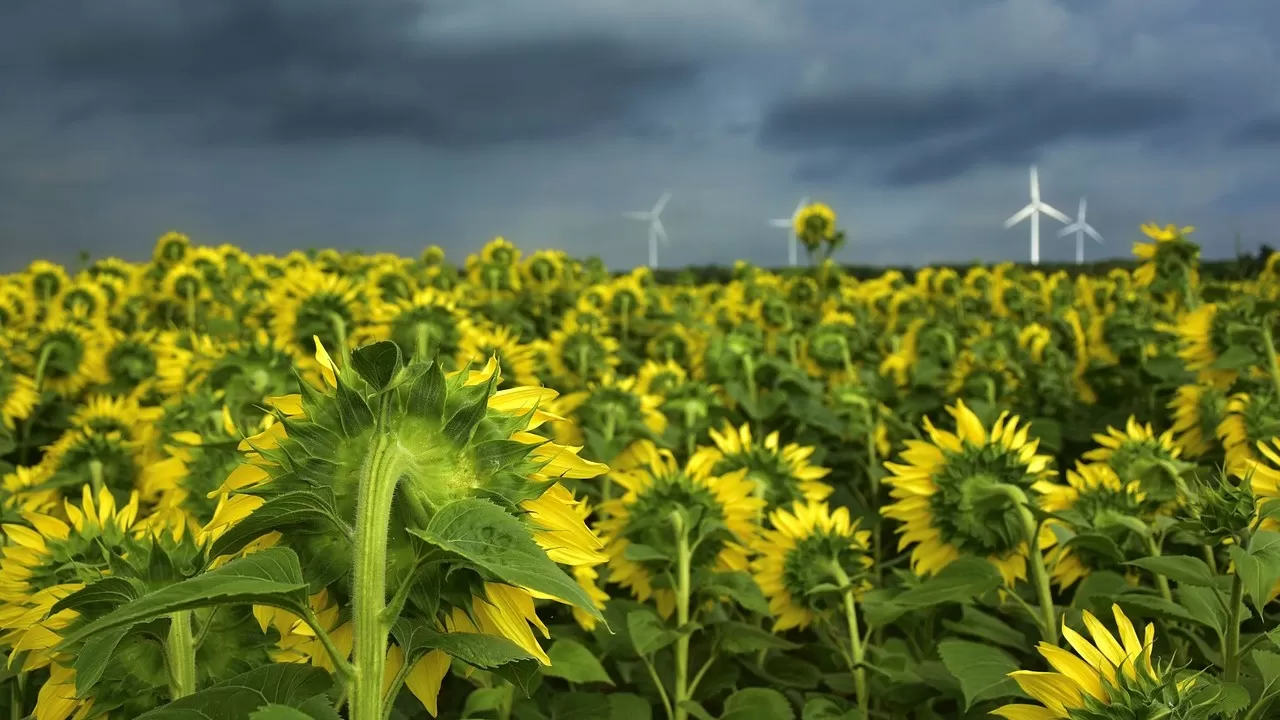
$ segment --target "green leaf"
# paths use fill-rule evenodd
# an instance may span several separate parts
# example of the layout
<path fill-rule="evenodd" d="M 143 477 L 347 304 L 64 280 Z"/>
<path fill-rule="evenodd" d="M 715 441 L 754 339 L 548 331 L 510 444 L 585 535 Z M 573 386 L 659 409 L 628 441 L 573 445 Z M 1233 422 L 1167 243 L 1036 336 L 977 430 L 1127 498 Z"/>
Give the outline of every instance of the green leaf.
<path fill-rule="evenodd" d="M 472 403 L 461 408 L 454 415 L 446 424 L 442 434 L 445 441 L 452 444 L 461 445 L 468 443 L 474 433 L 477 426 L 487 413 L 489 398 L 496 383 L 497 377 L 496 373 L 488 379 L 484 391 L 479 392 L 476 398 Z"/>
<path fill-rule="evenodd" d="M 1252 657 L 1269 694 L 1275 691 L 1277 685 L 1280 681 L 1280 655 L 1266 650 L 1256 649 L 1252 651 Z"/>
<path fill-rule="evenodd" d="M 504 687 L 497 687 L 493 688 L 479 688 L 468 694 L 464 704 L 463 713 L 464 718 L 471 717 L 478 713 L 498 710 L 507 697 L 508 690 Z"/>
<path fill-rule="evenodd" d="M 745 572 L 717 572 L 712 575 L 710 580 L 703 590 L 706 594 L 725 595 L 731 598 L 746 610 L 762 615 L 770 615 L 769 602 L 751 575 Z"/>
<path fill-rule="evenodd" d="M 547 653 L 552 665 L 542 668 L 543 675 L 560 678 L 572 683 L 599 683 L 614 684 L 602 664 L 588 648 L 573 640 L 563 639 L 555 641 Z"/>
<path fill-rule="evenodd" d="M 610 703 L 610 711 L 609 720 L 652 720 L 653 711 L 649 701 L 638 695 L 631 693 L 612 693 L 608 695 Z"/>
<path fill-rule="evenodd" d="M 1230 717 L 1234 717 L 1252 703 L 1251 693 L 1244 687 L 1236 683 L 1222 682 L 1215 685 L 1217 686 L 1207 684 L 1207 689 L 1211 691 L 1217 691 L 1216 702 L 1212 705 L 1214 714 Z"/>
<path fill-rule="evenodd" d="M 336 393 L 338 416 L 345 435 L 349 438 L 354 438 L 366 429 L 372 426 L 374 421 L 373 413 L 364 397 L 357 393 L 345 384 L 339 381 Z"/>
<path fill-rule="evenodd" d="M 1198 623 L 1215 630 L 1217 636 L 1222 636 L 1225 632 L 1227 619 L 1224 607 L 1226 601 L 1218 589 L 1192 586 L 1187 585 L 1177 588 L 1177 597 L 1180 604 Z"/>
<path fill-rule="evenodd" d="M 74 610 L 84 618 L 92 619 L 111 611 L 118 607 L 134 600 L 139 596 L 139 588 L 133 580 L 125 577 L 107 577 L 94 582 L 63 598 L 53 605 L 48 614 L 54 615 L 65 610 Z"/>
<path fill-rule="evenodd" d="M 437 421 L 442 420 L 446 393 L 446 379 L 439 362 L 433 361 L 426 365 L 408 387 L 406 409 L 408 413 L 415 416 Z"/>
<path fill-rule="evenodd" d="M 997 648 L 967 641 L 948 638 L 938 643 L 938 652 L 948 671 L 958 680 L 965 699 L 966 711 L 978 701 L 1013 696 L 1025 697 L 1014 680 L 1008 677 L 1009 673 L 1019 669 L 1018 661 L 1006 652 Z"/>
<path fill-rule="evenodd" d="M 1027 638 L 1023 633 L 1011 627 L 1002 620 L 978 609 L 971 605 L 963 605 L 960 621 L 943 620 L 944 627 L 956 633 L 971 635 L 987 641 L 1022 651 L 1027 645 Z"/>
<path fill-rule="evenodd" d="M 1143 558 L 1126 563 L 1164 576 L 1169 579 L 1182 584 L 1205 587 L 1214 587 L 1216 583 L 1214 574 L 1203 560 L 1194 557 L 1182 555 L 1171 555 L 1167 556 L 1156 556 Z"/>
<path fill-rule="evenodd" d="M 1222 352 L 1211 365 L 1211 369 L 1222 370 L 1245 370 L 1261 365 L 1260 360 L 1253 351 L 1247 347 L 1239 345 L 1232 345 Z"/>
<path fill-rule="evenodd" d="M 1270 600 L 1272 592 L 1280 578 L 1280 533 L 1268 531 L 1258 531 L 1251 540 L 1247 550 L 1235 545 L 1229 547 L 1229 554 L 1235 564 L 1235 571 L 1243 582 L 1245 591 L 1261 615 L 1262 609 Z"/>
<path fill-rule="evenodd" d="M 317 488 L 313 490 L 301 490 L 284 493 L 267 501 L 242 520 L 230 528 L 210 546 L 209 557 L 214 558 L 238 552 L 255 540 L 269 533 L 307 526 L 313 526 L 318 530 L 338 530 L 342 524 L 336 513 L 333 492 L 328 488 Z"/>
<path fill-rule="evenodd" d="M 693 700 L 686 700 L 678 702 L 678 707 L 685 710 L 691 716 L 699 720 L 717 720 L 701 704 Z"/>
<path fill-rule="evenodd" d="M 930 607 L 949 602 L 966 602 L 1000 586 L 1003 580 L 997 569 L 985 559 L 964 557 L 950 564 L 918 586 L 907 590 L 893 598 L 893 604 L 910 609 Z"/>
<path fill-rule="evenodd" d="M 132 625 L 126 625 L 89 637 L 76 655 L 74 666 L 75 670 L 75 691 L 78 698 L 88 697 L 88 692 L 100 680 L 119 644 L 132 628 Z"/>
<path fill-rule="evenodd" d="M 255 711 L 249 716 L 248 720 L 314 720 L 311 715 L 294 708 L 287 706 L 273 703 L 262 707 Z"/>
<path fill-rule="evenodd" d="M 378 391 L 385 389 L 401 366 L 401 355 L 399 347 L 392 341 L 378 341 L 354 350 L 351 355 L 352 366 L 360 376 Z"/>
<path fill-rule="evenodd" d="M 810 690 L 817 687 L 822 680 L 822 670 L 815 665 L 793 655 L 775 655 L 768 658 L 760 672 L 774 684 L 804 690 Z"/>
<path fill-rule="evenodd" d="M 772 649 L 796 649 L 800 646 L 774 634 L 750 624 L 734 621 L 726 621 L 715 626 L 719 639 L 721 649 L 732 654 L 752 653 Z"/>
<path fill-rule="evenodd" d="M 540 670 L 541 664 L 536 660 L 523 660 L 498 666 L 490 671 L 521 689 L 526 696 L 531 696 L 540 684 L 542 677 Z"/>
<path fill-rule="evenodd" d="M 1174 619 L 1186 622 L 1204 623 L 1190 613 L 1181 605 L 1166 600 L 1162 597 L 1138 593 L 1127 593 L 1114 598 L 1114 602 L 1118 604 L 1124 609 L 1132 612 L 1135 608 L 1142 612 L 1134 613 L 1131 617 L 1149 617 L 1153 615 L 1165 619 Z"/>
<path fill-rule="evenodd" d="M 659 616 L 650 609 L 632 611 L 627 616 L 628 631 L 636 652 L 643 656 L 651 655 L 674 642 L 678 639 L 679 633 L 667 628 Z"/>
<path fill-rule="evenodd" d="M 420 657 L 433 650 L 440 650 L 474 667 L 488 670 L 510 663 L 535 659 L 528 652 L 508 639 L 496 636 L 476 633 L 441 633 L 423 622 L 400 618 L 392 628 L 392 634 L 404 653 L 406 664 L 415 663 Z"/>
<path fill-rule="evenodd" d="M 553 562 L 533 539 L 529 527 L 490 501 L 476 499 L 464 499 L 447 504 L 435 514 L 426 528 L 408 531 L 433 545 L 458 555 L 477 568 L 491 574 L 506 583 L 530 589 L 575 605 L 598 619 L 603 620 L 593 601 L 580 586 Z"/>
<path fill-rule="evenodd" d="M 630 561 L 639 563 L 650 562 L 669 562 L 670 558 L 664 553 L 648 545 L 633 543 L 627 545 L 623 553 L 625 558 Z"/>
<path fill-rule="evenodd" d="M 809 697 L 806 701 L 802 711 L 802 720 L 866 720 L 856 708 L 844 708 L 834 699 L 827 697 Z"/>
<path fill-rule="evenodd" d="M 223 566 L 150 593 L 119 607 L 115 610 L 78 628 L 65 637 L 59 647 L 64 649 L 74 645 L 97 633 L 180 611 L 227 603 L 251 603 L 282 608 L 301 616 L 309 610 L 306 582 L 302 578 L 297 555 L 289 548 L 273 547 L 229 562 Z"/>
<path fill-rule="evenodd" d="M 526 458 L 537 448 L 538 444 L 528 443 L 512 440 L 492 440 L 476 444 L 473 457 L 477 470 L 495 472 Z"/>
<path fill-rule="evenodd" d="M 550 703 L 551 715 L 552 720 L 600 720 L 604 718 L 608 718 L 612 711 L 611 703 L 606 695 L 598 693 L 575 692 L 555 693 Z"/>
<path fill-rule="evenodd" d="M 252 715 L 254 711 L 273 704 L 297 709 L 311 699 L 326 693 L 332 685 L 332 679 L 325 670 L 313 666 L 295 663 L 276 663 L 257 668 L 138 716 L 135 720 L 242 720 Z M 329 720 L 337 717 L 336 713 L 322 717 L 308 713 L 315 720 Z"/>
<path fill-rule="evenodd" d="M 784 695 L 773 689 L 758 687 L 740 689 L 726 699 L 723 713 L 720 720 L 795 720 L 795 713 L 791 704 Z"/>

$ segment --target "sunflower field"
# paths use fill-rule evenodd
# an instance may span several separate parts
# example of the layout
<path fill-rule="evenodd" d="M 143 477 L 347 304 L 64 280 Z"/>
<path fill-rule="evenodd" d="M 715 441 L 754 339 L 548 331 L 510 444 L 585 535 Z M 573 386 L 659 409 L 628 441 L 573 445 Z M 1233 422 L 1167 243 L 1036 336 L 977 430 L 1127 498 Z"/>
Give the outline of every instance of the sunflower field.
<path fill-rule="evenodd" d="M 1280 254 L 1252 280 L 1203 280 L 1190 227 L 1144 225 L 1137 270 L 1076 277 L 1007 265 L 853 279 L 828 259 L 843 238 L 829 207 L 802 212 L 796 231 L 819 261 L 805 270 L 779 274 L 738 263 L 730 283 L 659 285 L 645 269 L 618 276 L 551 250 L 524 255 L 500 237 L 456 267 L 435 247 L 416 258 L 321 251 L 268 258 L 165 234 L 148 263 L 98 260 L 73 273 L 43 260 L 0 280 L 0 455 L 4 537 L 0 550 L 0 718 L 135 720 L 848 720 L 1006 717 L 1011 720 L 1262 720 L 1280 715 L 1280 417 Z"/>

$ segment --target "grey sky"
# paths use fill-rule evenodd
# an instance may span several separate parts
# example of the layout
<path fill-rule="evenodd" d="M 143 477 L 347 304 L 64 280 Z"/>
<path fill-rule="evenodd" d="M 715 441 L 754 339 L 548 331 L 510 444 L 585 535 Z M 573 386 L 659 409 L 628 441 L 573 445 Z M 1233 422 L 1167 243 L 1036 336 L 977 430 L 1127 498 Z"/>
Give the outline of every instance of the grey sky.
<path fill-rule="evenodd" d="M 1026 259 L 1028 230 L 1000 225 L 1027 201 L 1027 164 L 1039 162 L 1045 199 L 1070 215 L 1082 193 L 1090 197 L 1090 220 L 1109 241 L 1102 255 L 1125 255 L 1145 219 L 1198 225 L 1207 256 L 1229 256 L 1238 231 L 1247 249 L 1268 241 L 1280 221 L 1280 62 L 1273 30 L 1280 25 L 1280 5 L 1271 0 L 700 0 L 228 0 L 200 3 L 166 0 L 5 0 L 0 3 L 0 271 L 14 271 L 38 256 L 68 262 L 81 250 L 142 260 L 159 234 L 174 227 L 205 243 L 234 242 L 256 253 L 329 246 L 416 254 L 427 243 L 441 244 L 456 261 L 499 233 L 527 250 L 555 246 L 626 268 L 646 261 L 645 229 L 620 213 L 647 208 L 668 187 L 675 195 L 663 217 L 673 244 L 660 255 L 665 266 L 749 259 L 774 266 L 786 262 L 785 237 L 765 222 L 790 210 L 801 194 L 831 203 L 852 238 L 844 260 L 880 264 Z M 1074 246 L 1045 229 L 1044 260 L 1071 259 Z"/>

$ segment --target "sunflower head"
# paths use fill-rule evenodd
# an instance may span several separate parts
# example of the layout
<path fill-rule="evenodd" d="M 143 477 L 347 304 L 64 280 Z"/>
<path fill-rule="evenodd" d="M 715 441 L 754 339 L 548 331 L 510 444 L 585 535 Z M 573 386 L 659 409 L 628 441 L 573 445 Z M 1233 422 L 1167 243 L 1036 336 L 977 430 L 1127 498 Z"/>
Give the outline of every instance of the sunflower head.
<path fill-rule="evenodd" d="M 377 336 L 394 342 L 405 357 L 419 357 L 426 359 L 437 353 L 449 359 L 458 351 L 460 340 L 472 327 L 465 313 L 460 310 L 452 293 L 427 288 L 416 292 L 410 297 L 376 306 L 372 315 L 378 324 Z"/>
<path fill-rule="evenodd" d="M 793 222 L 793 231 L 798 239 L 810 250 L 815 250 L 826 240 L 835 236 L 837 229 L 836 225 L 837 217 L 835 211 L 825 204 L 821 203 L 811 203 L 800 210 L 796 215 Z"/>
<path fill-rule="evenodd" d="M 1003 412 L 988 431 L 976 414 L 961 401 L 947 410 L 956 421 L 955 433 L 938 429 L 925 417 L 925 429 L 930 441 L 908 440 L 899 463 L 885 462 L 894 503 L 883 508 L 882 515 L 900 521 L 901 547 L 912 545 L 912 566 L 919 574 L 933 574 L 963 555 L 989 558 L 1009 584 L 1024 576 L 1030 544 L 1021 506 L 1034 501 L 1047 487 L 1054 471 L 1050 469 L 1051 458 L 1037 453 L 1039 440 L 1029 438 L 1030 427 Z M 1053 544 L 1052 531 L 1046 528 L 1037 540 L 1041 548 Z"/>
<path fill-rule="evenodd" d="M 1185 285 L 1194 286 L 1199 283 L 1197 268 L 1201 247 L 1185 238 L 1196 229 L 1190 226 L 1181 228 L 1171 224 L 1162 228 L 1153 222 L 1142 225 L 1142 232 L 1155 242 L 1149 243 L 1135 242 L 1132 249 L 1134 255 L 1145 262 L 1133 274 L 1134 281 L 1140 287 L 1150 288 L 1153 292 L 1166 293 L 1181 290 Z"/>
<path fill-rule="evenodd" d="M 635 377 L 618 378 L 612 375 L 607 375 L 587 390 L 567 394 L 555 402 L 555 411 L 574 418 L 574 423 L 556 423 L 557 438 L 562 444 L 588 447 L 594 456 L 611 460 L 625 448 L 638 440 L 657 440 L 667 429 L 667 418 L 661 411 L 663 397 L 638 392 Z"/>
<path fill-rule="evenodd" d="M 191 248 L 191 242 L 187 235 L 174 231 L 165 233 L 157 239 L 153 252 L 153 261 L 158 265 L 170 265 L 183 261 Z"/>
<path fill-rule="evenodd" d="M 1234 393 L 1227 400 L 1225 411 L 1216 433 L 1223 446 L 1226 466 L 1229 471 L 1237 473 L 1251 462 L 1259 459 L 1255 451 L 1256 444 L 1280 435 L 1280 395 L 1272 383 L 1265 381 L 1252 381 L 1242 384 L 1241 392 Z"/>
<path fill-rule="evenodd" d="M 1211 452 L 1217 447 L 1215 440 L 1217 428 L 1224 418 L 1227 399 L 1226 393 L 1211 385 L 1193 384 L 1179 387 L 1169 405 L 1173 418 L 1172 430 L 1175 434 L 1175 441 L 1185 457 L 1196 458 Z"/>
<path fill-rule="evenodd" d="M 42 332 L 32 335 L 29 341 L 28 356 L 34 360 L 33 375 L 44 383 L 39 389 L 50 389 L 65 396 L 74 396 L 86 387 L 103 379 L 104 372 L 101 348 L 93 331 L 79 325 L 53 322 L 47 325 Z"/>
<path fill-rule="evenodd" d="M 7 359 L 0 357 L 0 423 L 10 431 L 15 429 L 18 421 L 29 417 L 39 401 L 34 381 L 31 377 L 22 373 Z"/>
<path fill-rule="evenodd" d="M 1115 636 L 1090 611 L 1083 612 L 1084 623 L 1093 642 L 1063 624 L 1062 631 L 1073 652 L 1042 642 L 1037 650 L 1052 668 L 1053 672 L 1016 671 L 1009 674 L 1039 705 L 1013 704 L 999 708 L 992 714 L 1012 720 L 1067 718 L 1078 720 L 1122 720 L 1157 717 L 1173 720 L 1189 720 L 1200 717 L 1189 695 L 1195 679 L 1175 680 L 1170 668 L 1157 668 L 1153 661 L 1155 627 L 1148 623 L 1141 637 L 1117 604 L 1112 609 L 1119 636 Z M 1152 715 L 1156 707 L 1162 712 Z"/>
<path fill-rule="evenodd" d="M 1138 481 L 1144 494 L 1153 502 L 1163 505 L 1173 502 L 1180 497 L 1179 478 L 1188 465 L 1181 459 L 1181 448 L 1175 443 L 1172 429 L 1158 434 L 1150 424 L 1140 424 L 1131 416 L 1122 430 L 1109 426 L 1106 433 L 1094 434 L 1093 439 L 1099 446 L 1082 455 L 1085 460 L 1104 463 L 1110 466 L 1123 482 Z"/>
<path fill-rule="evenodd" d="M 1115 570 L 1128 556 L 1125 550 L 1132 550 L 1136 556 L 1145 553 L 1138 530 L 1146 527 L 1151 516 L 1158 508 L 1148 501 L 1137 480 L 1123 482 L 1108 465 L 1077 463 L 1076 468 L 1066 472 L 1067 485 L 1046 486 L 1042 496 L 1042 508 L 1066 524 L 1056 526 L 1066 539 L 1049 553 L 1048 564 L 1058 585 L 1065 589 L 1092 572 L 1103 570 Z"/>
<path fill-rule="evenodd" d="M 578 389 L 598 381 L 611 374 L 621 361 L 619 356 L 620 344 L 615 338 L 582 321 L 595 316 L 570 312 L 565 315 L 561 327 L 550 334 L 546 350 L 546 362 L 551 373 L 565 387 Z"/>
<path fill-rule="evenodd" d="M 566 269 L 567 265 L 565 252 L 557 250 L 540 250 L 533 253 L 525 261 L 522 268 L 524 276 L 536 287 L 547 289 L 557 286 L 566 280 Z"/>
<path fill-rule="evenodd" d="M 273 335 L 286 342 L 291 351 L 299 358 L 310 357 L 314 337 L 319 337 L 327 346 L 342 349 L 347 347 L 365 315 L 360 289 L 348 279 L 335 274 L 325 273 L 311 266 L 303 266 L 291 271 L 277 282 L 265 304 L 275 311 L 270 324 Z"/>
<path fill-rule="evenodd" d="M 381 263 L 372 268 L 366 277 L 367 295 L 382 303 L 394 303 L 412 296 L 416 288 L 416 281 L 402 262 L 397 259 L 392 261 Z"/>
<path fill-rule="evenodd" d="M 871 588 L 870 573 L 873 563 L 869 546 L 871 531 L 859 530 L 859 522 L 851 519 L 847 508 L 840 507 L 832 511 L 825 502 L 809 502 L 775 510 L 768 516 L 771 528 L 763 532 L 757 545 L 758 555 L 752 568 L 756 581 L 768 599 L 774 619 L 773 630 L 778 632 L 797 627 L 802 629 L 816 621 L 828 618 L 839 601 L 830 594 L 820 592 L 824 587 L 849 581 L 857 594 Z"/>
<path fill-rule="evenodd" d="M 820 502 L 826 499 L 834 490 L 821 480 L 829 474 L 831 470 L 809 463 L 816 448 L 803 446 L 793 443 L 781 444 L 777 430 L 758 440 L 754 439 L 749 425 L 745 424 L 737 428 L 727 424 L 721 431 L 711 430 L 710 434 L 715 446 L 698 448 L 688 462 L 689 468 L 696 470 L 706 469 L 709 474 L 722 475 L 745 469 L 747 479 L 755 485 L 757 496 L 763 498 L 769 508 L 788 507 L 796 502 Z"/>
<path fill-rule="evenodd" d="M 650 443 L 633 451 L 638 463 L 630 471 L 613 473 L 613 481 L 625 490 L 624 495 L 600 504 L 601 518 L 597 525 L 609 557 L 610 580 L 629 589 L 642 603 L 653 597 L 661 614 L 668 617 L 675 609 L 675 594 L 664 579 L 675 567 L 681 533 L 693 548 L 690 563 L 692 573 L 699 576 L 712 572 L 748 570 L 749 550 L 758 530 L 754 520 L 764 506 L 742 471 L 720 476 L 679 466 L 671 452 L 661 451 Z"/>

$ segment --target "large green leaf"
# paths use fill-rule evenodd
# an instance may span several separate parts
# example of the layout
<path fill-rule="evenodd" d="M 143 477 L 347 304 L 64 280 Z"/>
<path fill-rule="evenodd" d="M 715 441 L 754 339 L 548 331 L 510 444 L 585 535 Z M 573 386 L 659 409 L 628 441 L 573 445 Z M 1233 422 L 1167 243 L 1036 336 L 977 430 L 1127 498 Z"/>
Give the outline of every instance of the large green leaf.
<path fill-rule="evenodd" d="M 303 580 L 296 553 L 287 548 L 270 548 L 232 561 L 221 567 L 140 597 L 95 620 L 83 625 L 64 637 L 60 647 L 72 646 L 99 632 L 130 625 L 178 611 L 227 603 L 252 603 L 283 608 L 301 616 L 308 611 L 307 583 Z"/>
<path fill-rule="evenodd" d="M 1280 533 L 1268 531 L 1259 531 L 1252 538 L 1247 549 L 1234 545 L 1229 548 L 1230 557 L 1235 564 L 1235 570 L 1243 583 L 1246 594 L 1261 614 L 1264 606 L 1270 601 L 1272 592 L 1280 578 Z"/>
<path fill-rule="evenodd" d="M 555 693 L 550 701 L 551 720 L 603 720 L 610 717 L 612 709 L 608 696 L 600 693 L 574 692 Z"/>
<path fill-rule="evenodd" d="M 330 706 L 328 714 L 317 708 L 325 707 L 327 703 L 308 702 L 328 691 L 332 684 L 332 678 L 325 670 L 309 665 L 290 663 L 276 663 L 257 668 L 138 716 L 135 720 L 245 720 L 259 710 L 275 705 L 307 711 L 303 716 L 314 720 L 336 720 L 337 715 Z M 284 719 L 298 716 L 269 716 Z"/>
<path fill-rule="evenodd" d="M 967 602 L 1001 586 L 1003 581 L 999 572 L 989 561 L 979 558 L 963 557 L 945 567 L 937 574 L 925 580 L 919 585 L 911 588 L 889 599 L 881 599 L 876 595 L 874 602 L 868 597 L 866 619 L 868 624 L 874 627 L 886 625 L 907 611 L 932 607 L 942 604 Z"/>
<path fill-rule="evenodd" d="M 433 516 L 426 528 L 408 530 L 429 543 L 459 556 L 477 568 L 509 584 L 530 589 L 575 605 L 598 619 L 603 620 L 592 600 L 581 587 L 552 561 L 533 539 L 528 526 L 492 502 L 476 499 L 466 499 L 449 503 Z"/>
<path fill-rule="evenodd" d="M 759 687 L 752 687 L 739 690 L 726 699 L 720 720 L 795 720 L 795 713 L 791 704 L 784 695 L 776 690 Z"/>
<path fill-rule="evenodd" d="M 131 629 L 133 625 L 123 625 L 88 638 L 78 652 L 74 662 L 76 696 L 80 698 L 86 697 L 90 689 L 100 680 L 119 644 Z"/>
<path fill-rule="evenodd" d="M 777 635 L 750 624 L 734 621 L 727 621 L 714 625 L 721 649 L 732 654 L 750 653 L 773 649 L 785 650 L 798 648 L 799 646 Z"/>
<path fill-rule="evenodd" d="M 938 643 L 938 652 L 948 671 L 959 681 L 965 700 L 965 710 L 969 709 L 975 703 L 982 700 L 1013 696 L 1025 697 L 1015 681 L 1008 677 L 1009 673 L 1019 669 L 1018 661 L 1002 649 L 967 641 L 949 638 Z"/>
<path fill-rule="evenodd" d="M 1206 587 L 1213 587 L 1216 583 L 1214 574 L 1204 561 L 1195 557 L 1180 555 L 1156 556 L 1143 558 L 1126 563 L 1166 577 L 1181 584 Z"/>
<path fill-rule="evenodd" d="M 51 616 L 66 610 L 74 610 L 83 618 L 92 619 L 108 612 L 137 598 L 141 589 L 137 581 L 130 578 L 113 576 L 98 580 L 63 598 L 53 605 L 50 611 Z"/>
<path fill-rule="evenodd" d="M 405 654 L 407 663 L 412 663 L 431 650 L 440 650 L 476 668 L 489 669 L 524 660 L 532 660 L 533 656 L 510 640 L 501 637 L 476 633 L 442 633 L 421 622 L 403 618 L 396 622 L 392 630 L 394 638 Z"/>
<path fill-rule="evenodd" d="M 269 500 L 235 525 L 230 528 L 213 543 L 209 552 L 210 558 L 236 553 L 260 537 L 274 531 L 282 531 L 303 526 L 327 527 L 336 532 L 343 526 L 336 513 L 333 492 L 328 488 L 318 488 L 311 490 L 302 490 L 285 493 Z"/>
<path fill-rule="evenodd" d="M 351 355 L 352 366 L 360 376 L 376 390 L 381 391 L 387 387 L 401 365 L 401 355 L 399 347 L 391 341 L 378 341 L 354 350 Z"/>
<path fill-rule="evenodd" d="M 711 575 L 708 582 L 702 589 L 707 594 L 728 596 L 748 611 L 762 615 L 769 615 L 770 611 L 768 601 L 751 575 L 745 572 L 718 572 Z"/>
<path fill-rule="evenodd" d="M 571 639 L 560 639 L 555 642 L 547 652 L 552 664 L 542 668 L 543 675 L 560 678 L 572 683 L 602 683 L 613 685 L 613 681 L 603 666 L 590 649 Z"/>
<path fill-rule="evenodd" d="M 666 627 L 660 617 L 654 611 L 647 609 L 633 611 L 627 615 L 627 625 L 629 634 L 636 652 L 643 656 L 651 655 L 674 642 L 679 638 L 679 633 Z"/>

